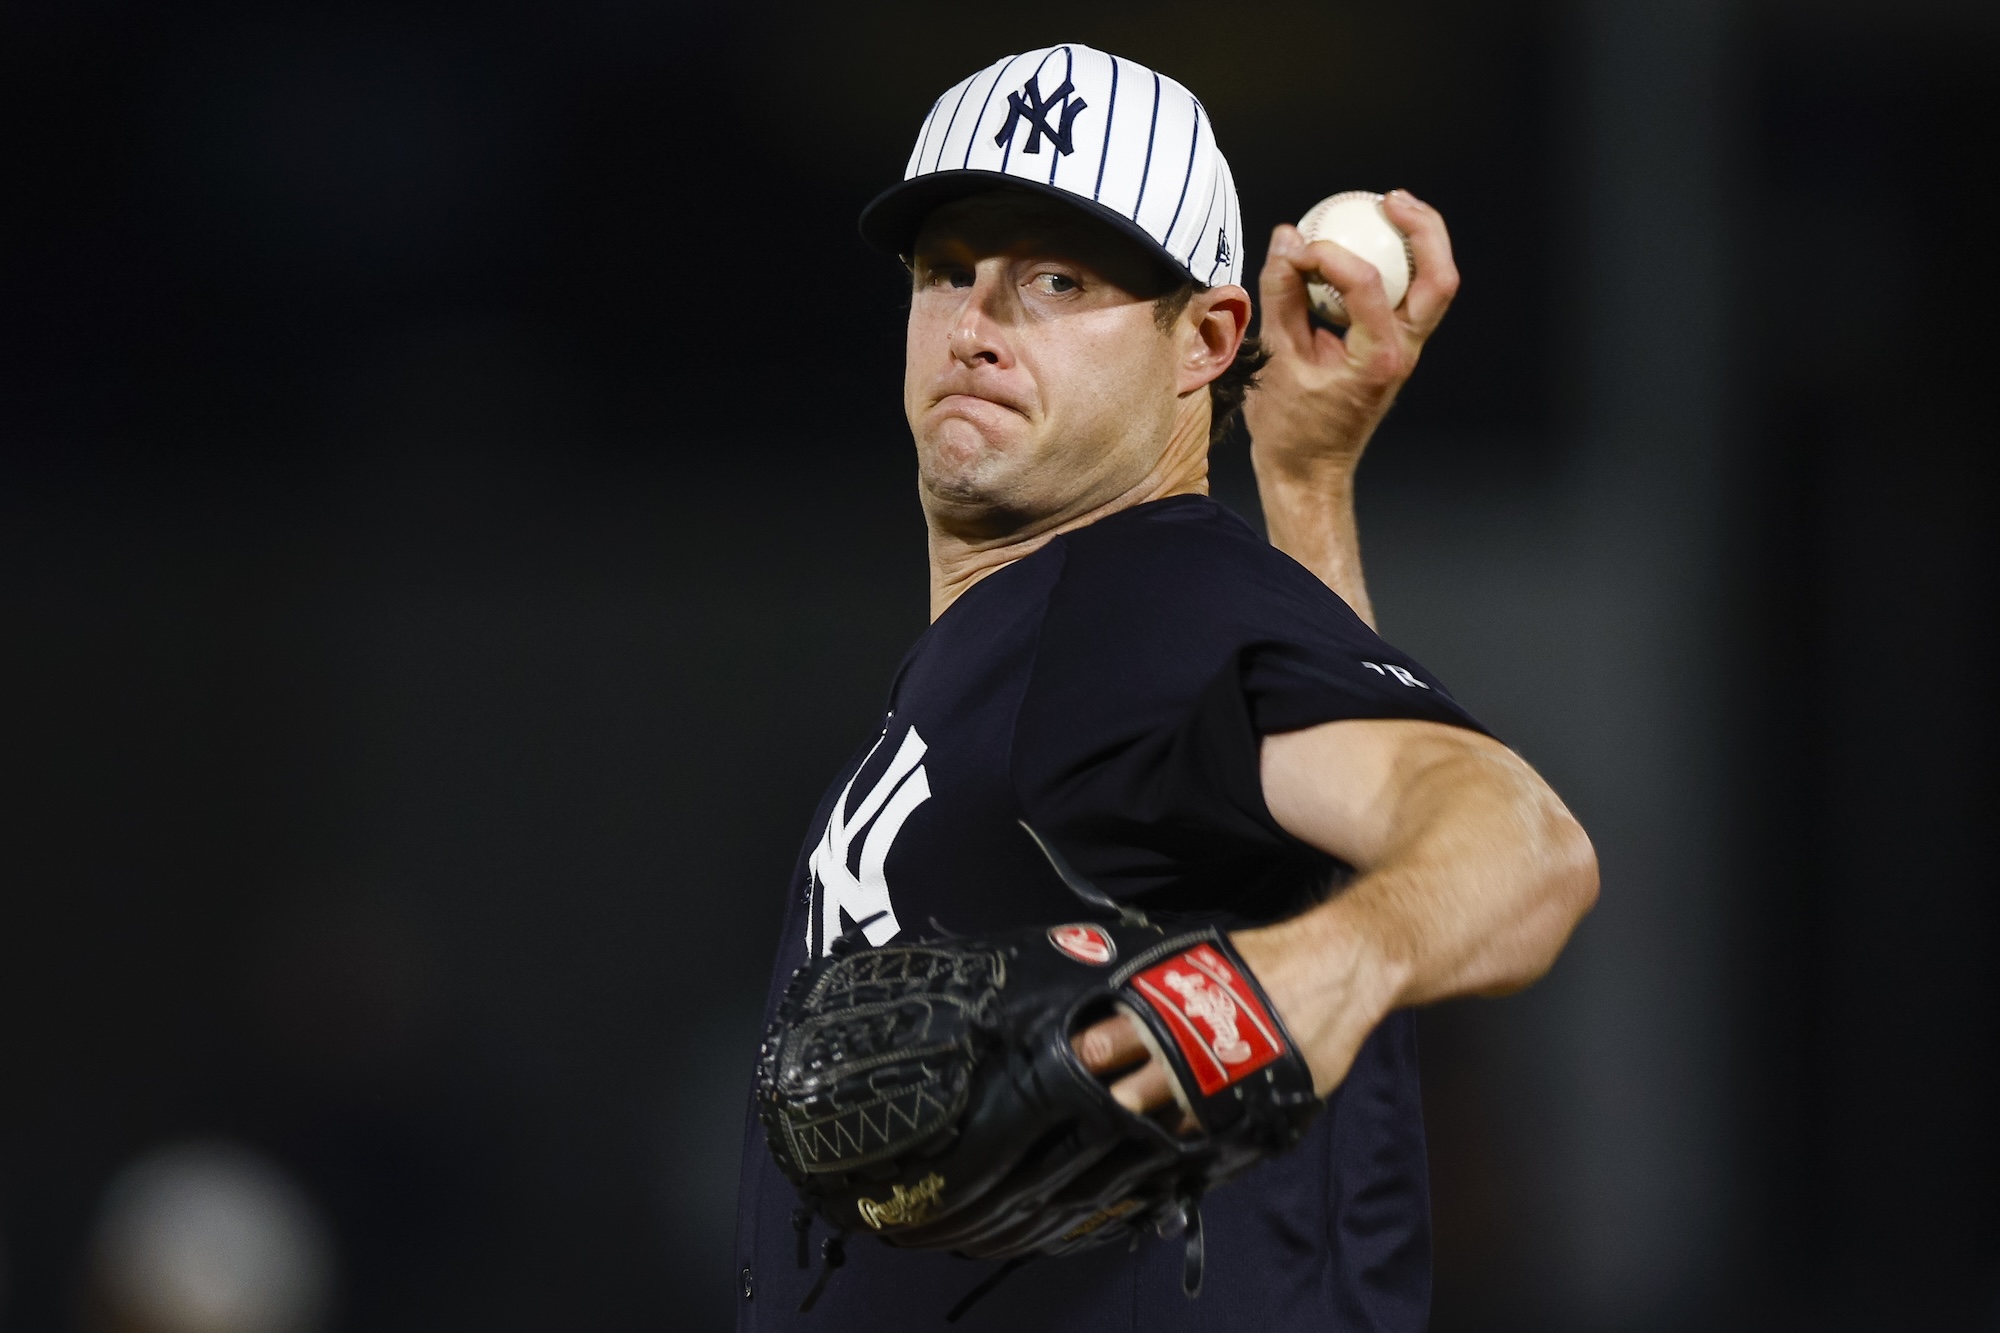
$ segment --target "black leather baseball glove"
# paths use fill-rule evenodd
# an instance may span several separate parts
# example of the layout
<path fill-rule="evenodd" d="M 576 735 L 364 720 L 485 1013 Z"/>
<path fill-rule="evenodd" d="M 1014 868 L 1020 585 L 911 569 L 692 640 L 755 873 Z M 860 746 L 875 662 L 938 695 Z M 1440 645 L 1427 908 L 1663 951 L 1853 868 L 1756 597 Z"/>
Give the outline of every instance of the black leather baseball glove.
<path fill-rule="evenodd" d="M 1076 922 L 989 938 L 901 942 L 867 948 L 853 935 L 794 976 L 761 1050 L 757 1090 L 770 1150 L 809 1208 L 801 1213 L 801 1257 L 812 1211 L 845 1233 L 872 1233 L 894 1246 L 947 1249 L 969 1257 L 1017 1259 L 1064 1254 L 1156 1229 L 1188 1238 L 1187 1288 L 1198 1291 L 1201 1259 L 1197 1202 L 1205 1191 L 1296 1142 L 1320 1106 L 1310 1071 L 1257 982 L 1219 930 Z M 1185 1137 L 1160 1120 L 1124 1110 L 1073 1053 L 1071 1034 L 1119 1010 L 1136 1019 L 1156 1059 L 1164 1060 L 1198 1129 Z M 837 1237 L 826 1249 L 830 1269 L 844 1257 Z"/>

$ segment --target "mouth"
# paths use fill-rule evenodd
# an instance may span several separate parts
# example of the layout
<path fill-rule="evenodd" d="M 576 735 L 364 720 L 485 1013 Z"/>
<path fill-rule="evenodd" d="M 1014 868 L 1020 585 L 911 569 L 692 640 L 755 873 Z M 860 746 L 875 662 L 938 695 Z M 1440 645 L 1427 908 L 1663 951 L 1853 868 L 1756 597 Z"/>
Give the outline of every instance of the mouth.
<path fill-rule="evenodd" d="M 1011 437 L 1034 420 L 1025 408 L 1006 399 L 967 392 L 946 392 L 935 397 L 924 416 L 939 426 L 954 419 L 996 443 L 1001 436 Z"/>
<path fill-rule="evenodd" d="M 932 406 L 933 413 L 985 416 L 998 409 L 1019 416 L 1027 415 L 1022 409 L 1007 401 L 981 395 L 962 392 L 950 392 L 937 397 Z"/>

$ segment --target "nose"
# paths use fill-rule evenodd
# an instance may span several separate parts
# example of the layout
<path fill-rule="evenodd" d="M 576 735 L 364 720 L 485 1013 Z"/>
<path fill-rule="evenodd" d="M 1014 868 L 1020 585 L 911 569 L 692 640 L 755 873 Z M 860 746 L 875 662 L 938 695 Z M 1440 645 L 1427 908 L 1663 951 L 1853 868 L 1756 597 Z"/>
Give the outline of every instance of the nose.
<path fill-rule="evenodd" d="M 1004 336 L 998 306 L 1006 297 L 1006 283 L 996 264 L 981 263 L 975 271 L 974 283 L 966 292 L 958 317 L 949 334 L 949 347 L 952 358 L 969 369 L 983 364 L 1003 368 L 1011 362 Z"/>

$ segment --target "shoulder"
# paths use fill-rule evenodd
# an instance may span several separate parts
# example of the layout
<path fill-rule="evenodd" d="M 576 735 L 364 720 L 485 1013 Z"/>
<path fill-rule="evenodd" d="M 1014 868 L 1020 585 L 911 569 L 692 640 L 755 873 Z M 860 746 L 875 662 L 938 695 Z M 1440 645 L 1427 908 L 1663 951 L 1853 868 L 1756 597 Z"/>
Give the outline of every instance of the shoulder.
<path fill-rule="evenodd" d="M 1373 639 L 1365 624 L 1311 572 L 1274 547 L 1241 518 L 1208 496 L 1180 496 L 1136 507 L 1064 536 L 1064 563 L 1051 599 L 1051 614 L 1080 612 L 1099 638 L 1123 634 L 1279 636 L 1308 625 L 1318 632 Z"/>
<path fill-rule="evenodd" d="M 1135 506 L 1068 533 L 1059 539 L 1077 561 L 1096 563 L 1141 557 L 1151 560 L 1222 559 L 1231 565 L 1248 568 L 1264 563 L 1263 557 L 1274 550 L 1238 515 L 1208 495 L 1179 495 Z"/>
<path fill-rule="evenodd" d="M 1434 677 L 1411 657 L 1384 641 L 1313 573 L 1270 545 L 1243 520 L 1207 497 L 1178 497 L 1129 510 L 1066 536 L 1063 565 L 1049 592 L 1035 671 L 1038 695 L 1065 717 L 1094 708 L 1116 711 L 1177 710 L 1225 673 L 1244 696 L 1260 735 L 1343 718 L 1416 718 L 1479 728 Z"/>
<path fill-rule="evenodd" d="M 1037 654 L 1034 695 L 1061 715 L 1090 710 L 1142 717 L 1154 710 L 1178 715 L 1223 670 L 1258 648 L 1304 649 L 1314 657 L 1339 644 L 1361 658 L 1374 637 L 1344 603 L 1307 570 L 1271 547 L 1244 521 L 1208 497 L 1187 496 L 1142 505 L 1063 536 L 1060 573 L 1050 589 Z"/>

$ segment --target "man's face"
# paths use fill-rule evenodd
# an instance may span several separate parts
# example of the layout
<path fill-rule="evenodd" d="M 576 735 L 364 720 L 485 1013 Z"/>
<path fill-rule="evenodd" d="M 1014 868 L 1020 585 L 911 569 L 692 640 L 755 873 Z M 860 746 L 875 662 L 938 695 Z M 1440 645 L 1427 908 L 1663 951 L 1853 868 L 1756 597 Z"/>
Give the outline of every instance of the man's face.
<path fill-rule="evenodd" d="M 905 406 L 919 454 L 921 494 L 934 521 L 970 536 L 1002 536 L 1086 512 L 1132 489 L 1161 460 L 1177 408 L 1177 338 L 1156 324 L 1154 299 L 1170 285 L 1158 266 L 1129 241 L 1063 204 L 1018 192 L 996 191 L 949 204 L 930 216 L 915 245 L 906 355 Z"/>

